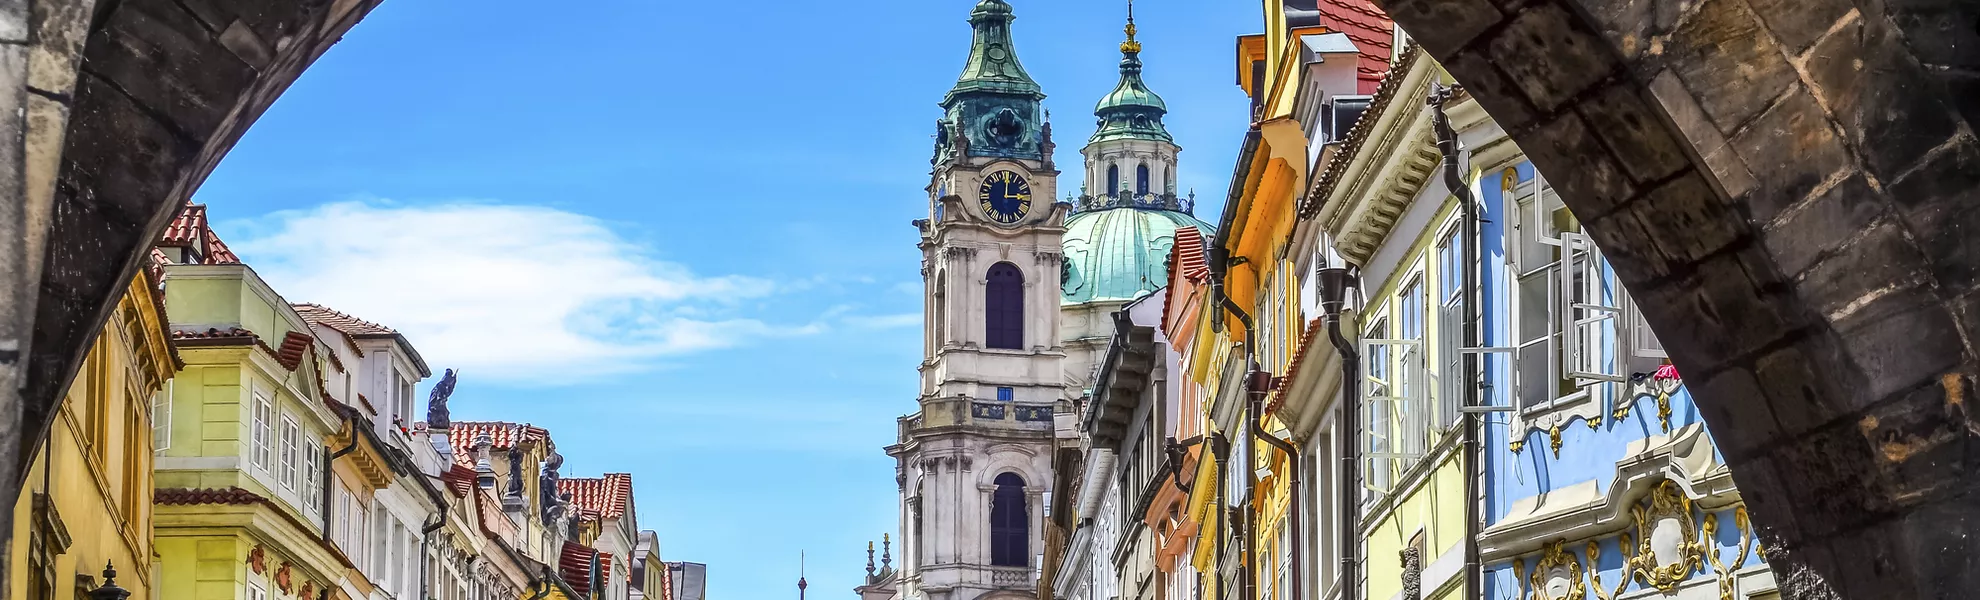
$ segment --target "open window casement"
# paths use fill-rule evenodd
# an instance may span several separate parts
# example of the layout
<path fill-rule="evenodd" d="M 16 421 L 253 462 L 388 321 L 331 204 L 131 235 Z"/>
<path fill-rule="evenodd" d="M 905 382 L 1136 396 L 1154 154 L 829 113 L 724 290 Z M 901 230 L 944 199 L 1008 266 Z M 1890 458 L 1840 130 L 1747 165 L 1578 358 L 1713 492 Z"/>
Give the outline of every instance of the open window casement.
<path fill-rule="evenodd" d="M 1607 270 L 1599 250 L 1585 234 L 1569 232 L 1561 235 L 1562 262 L 1556 274 L 1561 278 L 1556 288 L 1561 290 L 1562 308 L 1557 313 L 1564 342 L 1562 359 L 1567 377 L 1578 387 L 1603 382 L 1622 382 L 1628 378 L 1618 353 L 1623 313 L 1620 294 L 1613 290 L 1605 274 Z"/>
<path fill-rule="evenodd" d="M 1363 339 L 1361 343 L 1362 373 L 1367 373 L 1361 407 L 1363 432 L 1364 484 L 1376 493 L 1387 493 L 1400 472 L 1421 456 L 1427 423 L 1425 414 L 1427 382 L 1423 340 Z"/>
<path fill-rule="evenodd" d="M 1668 359 L 1669 355 L 1645 318 L 1641 310 L 1632 299 L 1626 303 L 1628 328 L 1627 334 L 1630 345 L 1630 355 L 1639 362 L 1652 362 L 1659 364 Z"/>
<path fill-rule="evenodd" d="M 1463 370 L 1464 353 L 1463 348 L 1464 317 L 1462 305 L 1454 303 L 1440 306 L 1438 310 L 1438 331 L 1435 342 L 1438 353 L 1436 357 L 1437 368 L 1433 376 L 1436 381 L 1437 411 L 1433 417 L 1433 430 L 1443 431 L 1459 422 L 1467 384 Z"/>

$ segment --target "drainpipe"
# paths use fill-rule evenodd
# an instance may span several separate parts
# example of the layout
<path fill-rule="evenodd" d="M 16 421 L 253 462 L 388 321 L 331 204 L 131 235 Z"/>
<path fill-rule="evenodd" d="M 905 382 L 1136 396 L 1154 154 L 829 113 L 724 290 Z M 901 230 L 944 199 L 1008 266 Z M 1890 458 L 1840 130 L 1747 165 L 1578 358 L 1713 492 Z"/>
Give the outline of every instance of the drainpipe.
<path fill-rule="evenodd" d="M 1255 327 L 1250 315 L 1225 293 L 1225 281 L 1229 267 L 1244 262 L 1244 257 L 1231 258 L 1229 250 L 1220 244 L 1211 248 L 1209 258 L 1213 299 L 1222 309 L 1213 313 L 1213 329 L 1221 330 L 1221 315 L 1228 310 L 1244 329 L 1243 350 L 1247 367 L 1245 384 L 1247 394 L 1259 393 L 1253 386 L 1252 380 L 1270 375 L 1259 371 L 1255 356 Z M 1245 599 L 1255 598 L 1255 583 L 1256 540 L 1250 538 L 1254 535 L 1255 511 L 1245 510 L 1240 533 L 1245 537 L 1239 540 L 1242 557 L 1238 566 Z M 1256 440 L 1249 432 L 1259 428 L 1257 408 L 1247 405 L 1247 424 L 1242 441 L 1246 457 L 1256 456 Z M 1249 505 L 1256 488 L 1256 474 L 1249 465 L 1241 465 L 1246 470 L 1244 500 Z M 1225 473 L 1222 468 L 1227 461 L 1220 459 L 1220 477 Z"/>
<path fill-rule="evenodd" d="M 1212 512 L 1217 515 L 1218 525 L 1212 532 L 1216 537 L 1216 553 L 1215 576 L 1217 584 L 1217 592 L 1216 597 L 1220 600 L 1229 599 L 1224 570 L 1226 555 L 1226 537 L 1223 530 L 1229 525 L 1228 512 L 1225 507 L 1227 486 L 1224 479 L 1227 475 L 1230 441 L 1221 432 L 1212 434 L 1211 449 L 1217 468 L 1218 479 L 1212 482 L 1215 491 Z"/>
<path fill-rule="evenodd" d="M 1458 140 L 1443 105 L 1458 88 L 1439 86 L 1429 97 L 1439 150 L 1443 157 L 1443 175 L 1446 186 L 1459 200 L 1462 243 L 1462 286 L 1460 303 L 1464 312 L 1463 348 L 1478 348 L 1477 332 L 1476 287 L 1478 283 L 1478 256 L 1477 204 L 1460 170 Z M 1480 419 L 1475 409 L 1478 405 L 1478 370 L 1475 353 L 1466 353 L 1462 356 L 1464 396 L 1461 409 L 1462 425 L 1465 513 L 1464 554 L 1464 585 L 1468 595 L 1475 597 L 1482 588 L 1482 571 L 1478 538 L 1482 518 L 1480 507 L 1481 482 Z"/>
<path fill-rule="evenodd" d="M 1319 276 L 1324 317 L 1330 340 L 1341 360 L 1342 372 L 1339 425 L 1337 439 L 1341 485 L 1338 510 L 1340 564 L 1338 577 L 1341 600 L 1359 600 L 1359 544 L 1358 535 L 1360 475 L 1359 438 L 1360 427 L 1359 388 L 1359 356 L 1353 344 L 1341 332 L 1341 319 L 1346 293 L 1355 275 L 1345 267 L 1330 267 L 1320 270 Z"/>
<path fill-rule="evenodd" d="M 332 540 L 333 523 L 332 516 L 335 512 L 332 506 L 331 486 L 334 482 L 334 460 L 355 451 L 359 443 L 356 428 L 358 426 L 354 417 L 347 415 L 345 421 L 352 429 L 351 441 L 343 448 L 329 453 L 324 463 L 321 498 L 323 509 L 323 525 L 321 535 L 322 539 L 327 542 Z"/>
<path fill-rule="evenodd" d="M 1296 447 L 1289 442 L 1273 435 L 1263 429 L 1260 415 L 1263 409 L 1263 399 L 1269 391 L 1271 375 L 1261 371 L 1254 371 L 1247 381 L 1251 388 L 1250 429 L 1252 437 L 1263 441 L 1287 454 L 1288 467 L 1291 473 L 1288 508 L 1293 543 L 1291 549 L 1290 561 L 1295 567 L 1303 564 L 1302 548 L 1304 539 L 1302 498 L 1303 476 L 1299 463 L 1300 455 Z M 1290 600 L 1302 600 L 1302 568 L 1290 568 L 1292 575 Z"/>

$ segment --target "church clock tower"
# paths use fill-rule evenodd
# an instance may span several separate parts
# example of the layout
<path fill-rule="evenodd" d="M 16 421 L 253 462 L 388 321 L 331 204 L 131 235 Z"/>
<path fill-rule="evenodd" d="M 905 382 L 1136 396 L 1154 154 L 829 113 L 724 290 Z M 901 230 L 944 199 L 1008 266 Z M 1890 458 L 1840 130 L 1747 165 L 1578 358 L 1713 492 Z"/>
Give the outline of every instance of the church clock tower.
<path fill-rule="evenodd" d="M 945 116 L 938 120 L 927 218 L 918 220 L 925 292 L 924 359 L 920 366 L 919 412 L 900 418 L 898 442 L 886 449 L 897 461 L 904 548 L 898 591 L 910 600 L 975 600 L 979 598 L 1034 598 L 1045 507 L 1050 491 L 1055 407 L 1066 400 L 1059 327 L 1063 237 L 1070 204 L 1055 202 L 1058 171 L 1053 167 L 1051 134 L 1041 102 L 1045 96 L 1019 63 L 1011 37 L 1012 7 L 1003 0 L 980 0 L 970 15 L 973 37 L 967 63 L 957 83 L 941 101 Z"/>

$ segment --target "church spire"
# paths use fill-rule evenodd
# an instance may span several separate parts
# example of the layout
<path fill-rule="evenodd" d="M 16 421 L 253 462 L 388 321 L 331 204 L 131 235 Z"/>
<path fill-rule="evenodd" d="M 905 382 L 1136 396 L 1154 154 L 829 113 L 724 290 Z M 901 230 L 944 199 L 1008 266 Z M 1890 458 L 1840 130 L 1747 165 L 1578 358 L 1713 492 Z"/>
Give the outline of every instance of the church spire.
<path fill-rule="evenodd" d="M 1123 56 L 1119 66 L 1120 78 L 1114 90 L 1101 99 L 1094 112 L 1102 122 L 1090 141 L 1096 142 L 1114 139 L 1145 139 L 1171 142 L 1172 138 L 1160 120 L 1166 113 L 1166 105 L 1160 97 L 1147 87 L 1141 76 L 1143 64 L 1139 56 L 1143 44 L 1135 38 L 1138 30 L 1134 21 L 1132 0 L 1129 0 L 1125 28 L 1126 39 L 1119 46 Z"/>
<path fill-rule="evenodd" d="M 975 92 L 1024 95 L 1036 100 L 1044 97 L 1041 88 L 1026 72 L 1019 62 L 1011 36 L 1010 25 L 1015 18 L 1011 6 L 1004 0 L 980 0 L 972 12 L 969 20 L 973 29 L 973 39 L 967 63 L 956 84 L 942 101 L 945 106 L 955 101 L 959 95 Z"/>

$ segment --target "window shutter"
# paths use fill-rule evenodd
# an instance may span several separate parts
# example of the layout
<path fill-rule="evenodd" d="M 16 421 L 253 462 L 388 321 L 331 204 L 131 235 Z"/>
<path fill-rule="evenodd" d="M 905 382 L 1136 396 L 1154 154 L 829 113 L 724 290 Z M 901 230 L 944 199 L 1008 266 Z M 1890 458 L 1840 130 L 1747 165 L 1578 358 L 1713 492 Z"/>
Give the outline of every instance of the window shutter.
<path fill-rule="evenodd" d="M 1434 425 L 1439 431 L 1458 421 L 1466 384 L 1463 371 L 1463 335 L 1464 327 L 1462 306 L 1457 303 L 1440 307 L 1437 345 L 1438 349 L 1438 378 L 1439 408 Z"/>

